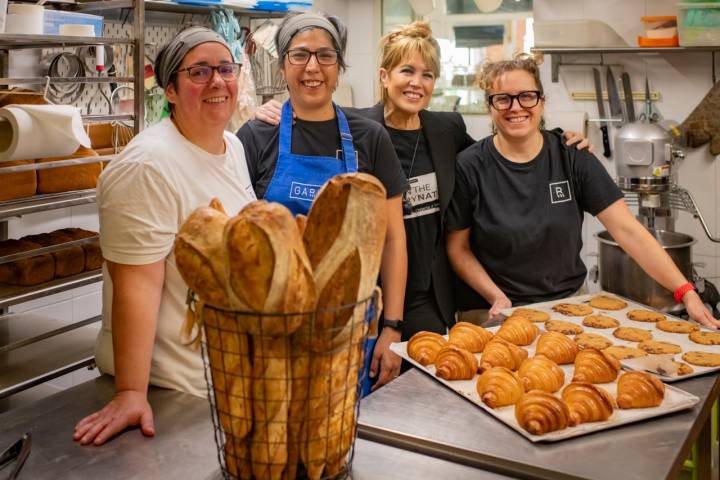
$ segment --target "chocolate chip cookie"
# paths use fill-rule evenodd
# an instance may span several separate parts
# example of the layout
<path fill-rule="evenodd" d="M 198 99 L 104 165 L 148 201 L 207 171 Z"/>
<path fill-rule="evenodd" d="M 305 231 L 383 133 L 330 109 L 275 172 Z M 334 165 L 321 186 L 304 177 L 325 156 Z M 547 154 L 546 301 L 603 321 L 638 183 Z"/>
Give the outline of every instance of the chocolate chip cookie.
<path fill-rule="evenodd" d="M 583 333 L 577 335 L 574 339 L 575 341 L 581 349 L 589 348 L 593 348 L 598 350 L 602 350 L 609 347 L 613 345 L 611 341 L 605 337 L 601 335 L 590 333 Z"/>
<path fill-rule="evenodd" d="M 553 306 L 553 310 L 564 315 L 569 316 L 584 316 L 593 313 L 593 310 L 590 306 L 582 304 L 560 303 Z"/>
<path fill-rule="evenodd" d="M 594 315 L 590 315 L 584 318 L 582 324 L 588 327 L 604 329 L 611 328 L 615 328 L 619 326 L 619 321 L 614 318 L 605 315 L 599 314 Z"/>
<path fill-rule="evenodd" d="M 691 351 L 683 354 L 682 358 L 687 362 L 693 365 L 709 367 L 720 367 L 720 353 L 712 353 L 696 351 Z"/>
<path fill-rule="evenodd" d="M 652 323 L 664 320 L 666 320 L 665 316 L 657 312 L 647 310 L 635 309 L 637 310 L 632 310 L 627 313 L 627 317 L 632 320 L 636 321 L 645 322 L 650 322 Z"/>
<path fill-rule="evenodd" d="M 652 339 L 652 335 L 651 331 L 637 328 L 633 327 L 618 327 L 613 333 L 614 336 L 620 339 L 635 342 L 647 341 Z"/>
<path fill-rule="evenodd" d="M 581 326 L 574 323 L 560 320 L 550 320 L 545 323 L 545 331 L 553 331 L 565 334 L 566 335 L 573 335 L 580 334 L 584 332 L 584 330 Z"/>
<path fill-rule="evenodd" d="M 720 332 L 697 331 L 690 333 L 689 338 L 693 342 L 704 345 L 720 345 Z"/>
<path fill-rule="evenodd" d="M 651 354 L 674 354 L 679 353 L 683 350 L 680 346 L 673 343 L 653 340 L 647 340 L 639 343 L 637 347 Z"/>
<path fill-rule="evenodd" d="M 647 355 L 647 352 L 637 348 L 622 346 L 612 346 L 603 350 L 603 352 L 611 355 L 620 360 L 641 357 Z"/>
<path fill-rule="evenodd" d="M 696 325 L 687 321 L 661 320 L 656 323 L 656 327 L 661 330 L 666 332 L 673 333 L 678 333 L 687 334 L 698 331 L 699 327 Z"/>
<path fill-rule="evenodd" d="M 513 310 L 512 316 L 521 316 L 527 319 L 532 322 L 545 322 L 551 319 L 548 313 L 542 311 L 529 308 L 520 307 Z"/>
<path fill-rule="evenodd" d="M 604 295 L 597 295 L 590 300 L 589 305 L 592 307 L 603 310 L 620 310 L 627 307 L 627 303 L 619 299 L 612 297 Z"/>

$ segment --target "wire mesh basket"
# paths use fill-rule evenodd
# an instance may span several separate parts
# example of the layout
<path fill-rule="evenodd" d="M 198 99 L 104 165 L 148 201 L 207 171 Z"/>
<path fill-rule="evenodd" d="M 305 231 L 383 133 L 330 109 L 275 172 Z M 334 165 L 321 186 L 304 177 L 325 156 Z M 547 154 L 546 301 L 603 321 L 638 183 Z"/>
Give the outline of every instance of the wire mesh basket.
<path fill-rule="evenodd" d="M 255 479 L 286 479 L 303 478 L 316 479 L 345 478 L 349 475 L 357 429 L 356 423 L 362 386 L 367 373 L 363 367 L 369 329 L 377 316 L 379 292 L 356 303 L 307 313 L 287 314 L 264 314 L 229 311 L 202 304 L 189 295 L 189 311 L 202 327 L 202 352 L 219 462 L 224 478 Z M 334 325 L 322 330 L 319 325 Z"/>

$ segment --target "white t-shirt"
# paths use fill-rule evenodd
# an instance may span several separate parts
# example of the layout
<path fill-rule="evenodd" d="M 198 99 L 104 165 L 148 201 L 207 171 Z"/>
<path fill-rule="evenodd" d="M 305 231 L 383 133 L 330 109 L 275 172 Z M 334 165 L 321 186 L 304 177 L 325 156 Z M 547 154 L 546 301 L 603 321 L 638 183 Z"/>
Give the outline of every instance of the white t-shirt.
<path fill-rule="evenodd" d="M 100 242 L 104 258 L 115 263 L 133 265 L 146 265 L 165 259 L 165 278 L 158 318 L 150 375 L 150 384 L 205 396 L 207 389 L 200 352 L 180 343 L 180 331 L 185 317 L 187 286 L 178 272 L 173 251 L 175 236 L 183 222 L 196 207 L 208 205 L 213 197 L 219 198 L 229 215 L 235 215 L 242 207 L 255 198 L 248 171 L 242 144 L 234 134 L 225 131 L 226 152 L 221 155 L 210 154 L 183 137 L 168 118 L 141 132 L 103 172 L 98 182 L 97 198 L 100 220 Z M 112 282 L 107 270 L 103 267 L 103 321 L 96 345 L 96 363 L 102 372 L 114 374 L 111 324 Z"/>

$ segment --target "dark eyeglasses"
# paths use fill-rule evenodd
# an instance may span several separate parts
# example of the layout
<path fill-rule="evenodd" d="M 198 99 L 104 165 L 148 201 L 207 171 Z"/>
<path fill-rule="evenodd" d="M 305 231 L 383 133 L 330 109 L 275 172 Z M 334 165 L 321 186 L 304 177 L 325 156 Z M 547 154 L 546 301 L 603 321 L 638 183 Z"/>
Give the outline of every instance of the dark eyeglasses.
<path fill-rule="evenodd" d="M 489 104 L 497 110 L 508 110 L 511 108 L 514 101 L 516 99 L 521 107 L 526 108 L 531 108 L 536 106 L 542 97 L 542 92 L 535 90 L 533 91 L 524 91 L 514 95 L 503 93 L 489 95 L 487 98 Z"/>
<path fill-rule="evenodd" d="M 237 63 L 225 63 L 217 66 L 201 65 L 194 65 L 183 69 L 177 70 L 177 73 L 187 71 L 190 80 L 195 83 L 202 84 L 209 82 L 213 75 L 214 71 L 217 71 L 221 78 L 226 81 L 237 80 L 242 65 Z"/>
<path fill-rule="evenodd" d="M 335 65 L 338 61 L 339 54 L 337 50 L 331 49 L 322 49 L 315 51 L 311 51 L 304 49 L 291 49 L 286 53 L 289 63 L 295 65 L 306 65 L 314 54 L 319 65 Z"/>

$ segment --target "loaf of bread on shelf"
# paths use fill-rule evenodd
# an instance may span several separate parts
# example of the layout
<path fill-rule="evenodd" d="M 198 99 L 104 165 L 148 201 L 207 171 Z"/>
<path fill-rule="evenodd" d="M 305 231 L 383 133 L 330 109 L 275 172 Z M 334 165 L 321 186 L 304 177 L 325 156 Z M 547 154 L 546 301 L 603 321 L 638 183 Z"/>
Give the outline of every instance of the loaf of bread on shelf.
<path fill-rule="evenodd" d="M 51 253 L 55 262 L 55 278 L 62 278 L 78 274 L 84 270 L 85 260 L 85 256 L 82 247 L 78 246 L 73 246 L 57 251 Z M 54 231 L 54 232 L 31 235 L 23 237 L 24 240 L 30 241 L 38 244 L 44 247 L 52 246 L 73 241 L 73 237 L 61 231 Z"/>
<path fill-rule="evenodd" d="M 56 193 L 75 190 L 91 189 L 96 187 L 98 178 L 101 172 L 103 166 L 101 162 L 38 170 L 37 173 L 37 193 L 43 194 Z M 38 159 L 37 163 L 44 163 L 67 159 L 93 157 L 99 156 L 95 151 L 81 146 L 75 153 L 68 157 L 57 157 Z"/>
<path fill-rule="evenodd" d="M 479 353 L 483 351 L 486 345 L 493 337 L 492 333 L 480 326 L 467 322 L 458 322 L 449 330 L 449 342 L 459 346 L 473 353 Z"/>
<path fill-rule="evenodd" d="M 23 286 L 32 286 L 52 280 L 55 274 L 55 262 L 52 255 L 48 254 L 43 254 L 7 263 L 0 264 L 0 283 Z M 0 256 L 4 256 L 28 252 L 35 249 L 42 248 L 42 245 L 25 240 L 19 240 L 11 239 L 0 242 Z"/>
<path fill-rule="evenodd" d="M 225 213 L 221 203 L 214 198 L 209 207 L 198 207 L 190 214 L 181 227 L 176 237 L 174 247 L 175 259 L 178 270 L 186 284 L 198 295 L 201 300 L 211 305 L 227 309 L 231 307 L 227 291 L 226 268 L 226 259 L 224 239 L 224 229 L 229 219 Z"/>
<path fill-rule="evenodd" d="M 98 239 L 90 243 L 86 243 L 82 245 L 83 250 L 85 254 L 85 264 L 84 269 L 87 271 L 98 269 L 102 267 L 103 259 Z M 78 228 L 65 228 L 63 229 L 57 230 L 71 236 L 75 240 L 98 236 L 98 232 L 91 231 Z"/>
<path fill-rule="evenodd" d="M 564 383 L 565 379 L 565 374 L 558 364 L 541 354 L 537 354 L 533 357 L 523 361 L 518 370 L 518 374 L 525 391 L 539 389 L 551 393 L 558 391 Z"/>
<path fill-rule="evenodd" d="M 589 383 L 582 383 L 572 382 L 563 389 L 561 396 L 562 400 L 567 404 L 570 414 L 569 425 L 573 426 L 583 423 L 602 421 L 607 420 L 613 413 L 615 406 L 615 402 L 611 395 L 604 389 Z"/>
<path fill-rule="evenodd" d="M 435 361 L 436 376 L 447 380 L 469 380 L 473 378 L 478 369 L 478 362 L 474 354 L 464 349 L 453 344 L 449 344 L 439 351 Z"/>
<path fill-rule="evenodd" d="M 20 105 L 24 104 L 27 105 L 44 105 L 50 103 L 43 97 L 43 93 L 44 92 L 21 88 L 14 88 L 9 91 L 0 94 L 0 108 L 15 104 Z"/>
<path fill-rule="evenodd" d="M 518 423 L 525 430 L 534 435 L 542 435 L 549 432 L 565 429 L 569 424 L 570 413 L 566 404 L 561 400 L 550 393 L 539 390 L 531 390 L 524 395 L 515 405 L 515 416 Z"/>
<path fill-rule="evenodd" d="M 663 382 L 653 375 L 646 372 L 636 371 L 623 373 L 618 380 L 617 385 L 617 403 L 620 409 L 625 409 L 655 407 L 660 405 L 664 398 L 665 386 Z"/>
<path fill-rule="evenodd" d="M 573 382 L 601 383 L 607 383 L 612 382 L 616 379 L 621 366 L 618 360 L 613 356 L 592 348 L 586 348 L 579 352 L 575 359 L 574 365 Z"/>
<path fill-rule="evenodd" d="M 564 334 L 557 332 L 549 331 L 542 334 L 538 340 L 536 348 L 536 353 L 541 354 L 560 365 L 573 363 L 579 350 L 578 344 Z"/>
<path fill-rule="evenodd" d="M 521 316 L 511 316 L 506 319 L 499 330 L 497 331 L 496 336 L 501 338 L 513 344 L 522 346 L 529 345 L 535 340 L 540 331 L 538 327 L 532 322 L 526 318 Z"/>
<path fill-rule="evenodd" d="M 0 201 L 5 201 L 28 197 L 34 195 L 37 190 L 37 177 L 35 169 L 27 171 L 4 173 L 0 169 L 0 184 L 3 188 L 0 188 Z M 34 164 L 34 160 L 19 160 L 15 161 L 4 162 L 0 163 L 0 168 L 25 165 L 30 164 Z"/>
<path fill-rule="evenodd" d="M 502 366 L 513 370 L 517 370 L 521 364 L 528 356 L 528 351 L 499 337 L 495 336 L 486 346 L 482 354 L 480 361 L 480 370 L 483 371 L 495 366 Z"/>
<path fill-rule="evenodd" d="M 476 385 L 476 389 L 482 401 L 491 408 L 496 408 L 514 404 L 522 398 L 524 391 L 519 378 L 516 373 L 504 367 L 492 367 L 481 374 L 478 378 Z"/>
<path fill-rule="evenodd" d="M 412 359 L 424 366 L 434 363 L 439 351 L 449 343 L 442 335 L 434 332 L 422 331 L 413 335 L 408 342 L 407 347 L 407 353 Z"/>

